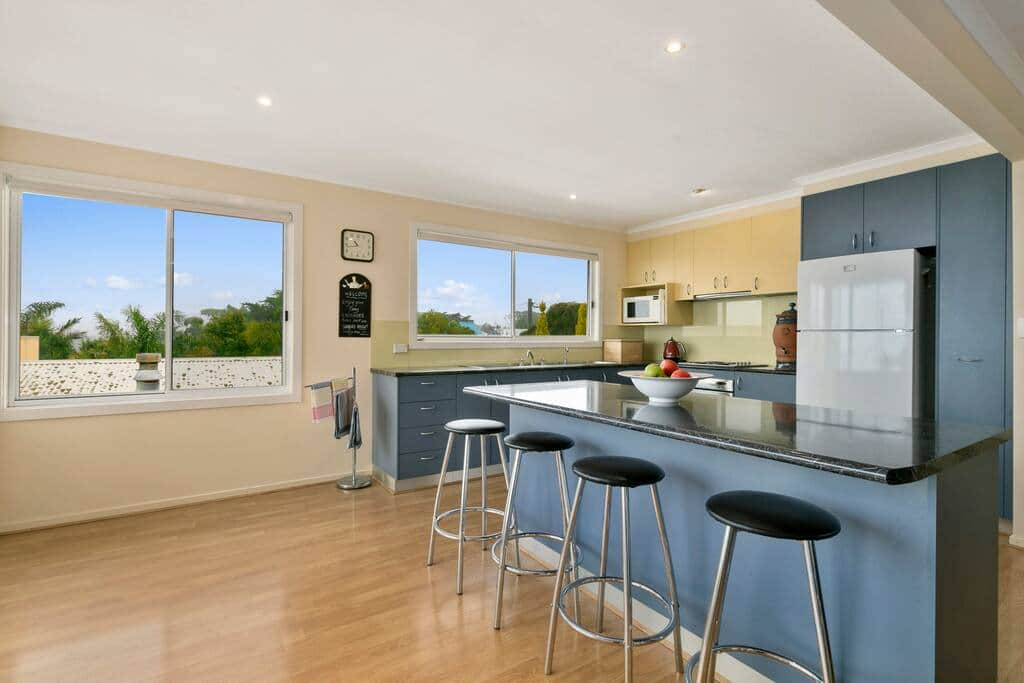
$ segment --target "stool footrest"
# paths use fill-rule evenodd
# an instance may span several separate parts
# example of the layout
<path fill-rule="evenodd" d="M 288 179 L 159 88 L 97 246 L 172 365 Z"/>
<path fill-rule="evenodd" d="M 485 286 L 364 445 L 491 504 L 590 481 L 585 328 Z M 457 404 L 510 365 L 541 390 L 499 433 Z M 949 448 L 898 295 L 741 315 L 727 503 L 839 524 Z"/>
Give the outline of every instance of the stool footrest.
<path fill-rule="evenodd" d="M 736 653 L 753 655 L 763 657 L 790 667 L 807 678 L 818 683 L 823 683 L 823 678 L 808 667 L 788 657 L 777 652 L 754 646 L 735 644 L 717 645 L 713 649 L 716 654 L 725 653 Z M 692 683 L 692 672 L 702 657 L 704 651 L 699 651 L 689 658 L 686 666 L 685 677 L 686 683 Z"/>
<path fill-rule="evenodd" d="M 623 585 L 623 577 L 611 576 L 592 576 L 578 579 L 567 583 L 560 592 L 557 607 L 559 613 L 564 621 L 577 632 L 589 638 L 603 642 L 623 645 L 624 637 L 618 637 L 592 630 L 584 626 L 571 616 L 565 606 L 566 596 L 574 590 L 592 583 L 599 583 Z M 677 625 L 675 613 L 670 602 L 656 590 L 646 584 L 636 581 L 630 581 L 634 590 L 638 589 L 648 594 L 664 606 L 666 610 L 670 615 L 668 622 L 662 629 L 652 634 L 634 637 L 632 641 L 632 646 L 641 646 L 661 641 L 670 636 Z"/>
<path fill-rule="evenodd" d="M 532 569 L 521 567 L 506 561 L 505 571 L 515 575 L 538 576 L 554 576 L 557 570 L 556 568 L 546 569 Z M 529 538 L 542 538 L 554 541 L 560 544 L 564 543 L 564 537 L 549 532 L 517 532 L 508 534 L 508 542 Z M 496 565 L 501 566 L 501 541 L 499 532 L 498 539 L 491 548 L 491 555 Z M 573 547 L 577 561 L 575 566 L 572 562 L 567 562 L 567 571 L 571 571 L 579 564 L 582 551 L 579 545 L 574 543 Z"/>
<path fill-rule="evenodd" d="M 434 531 L 443 537 L 452 540 L 459 540 L 459 534 L 441 528 L 440 521 L 450 516 L 459 514 L 461 508 L 455 508 L 441 513 L 434 518 L 433 525 Z M 504 511 L 490 507 L 484 508 L 480 506 L 468 506 L 464 508 L 464 514 L 485 512 L 494 515 L 504 520 Z M 500 537 L 501 531 L 497 531 L 479 535 L 465 535 L 462 537 L 464 541 L 478 541 L 493 540 Z"/>

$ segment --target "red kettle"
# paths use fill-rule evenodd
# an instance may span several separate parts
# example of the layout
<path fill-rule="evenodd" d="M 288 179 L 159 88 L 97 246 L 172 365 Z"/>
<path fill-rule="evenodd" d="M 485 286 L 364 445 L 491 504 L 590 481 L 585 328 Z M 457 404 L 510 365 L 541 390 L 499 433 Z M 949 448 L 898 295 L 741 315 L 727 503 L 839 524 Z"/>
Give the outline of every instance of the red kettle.
<path fill-rule="evenodd" d="M 678 342 L 671 337 L 665 344 L 663 352 L 663 358 L 677 362 L 685 360 L 686 352 L 685 346 L 682 342 Z"/>

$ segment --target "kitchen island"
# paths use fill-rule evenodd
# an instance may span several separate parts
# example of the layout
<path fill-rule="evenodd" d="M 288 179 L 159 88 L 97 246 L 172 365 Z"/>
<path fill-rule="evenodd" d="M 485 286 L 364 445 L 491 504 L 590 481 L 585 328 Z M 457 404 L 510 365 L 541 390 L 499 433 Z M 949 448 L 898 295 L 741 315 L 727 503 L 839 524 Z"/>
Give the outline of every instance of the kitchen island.
<path fill-rule="evenodd" d="M 545 430 L 572 436 L 577 445 L 566 453 L 567 467 L 578 458 L 594 455 L 628 455 L 652 460 L 667 472 L 660 488 L 679 589 L 685 650 L 693 651 L 703 626 L 724 530 L 705 513 L 704 502 L 712 494 L 731 489 L 756 489 L 796 496 L 831 510 L 843 523 L 841 535 L 818 546 L 823 592 L 838 680 L 848 683 L 892 681 L 995 681 L 997 586 L 997 447 L 1011 436 L 1002 428 L 878 416 L 694 392 L 671 407 L 651 406 L 634 387 L 585 380 L 572 382 L 466 387 L 464 392 L 510 405 L 510 431 Z M 741 534 L 736 548 L 720 642 L 753 644 L 786 653 L 809 664 L 818 660 L 800 545 Z M 561 529 L 558 496 L 547 459 L 523 458 L 516 508 L 521 529 Z M 634 579 L 664 591 L 665 581 L 651 507 L 640 496 L 631 508 Z M 591 487 L 583 498 L 578 531 L 585 571 L 596 571 L 603 496 Z M 725 657 L 719 671 L 732 680 L 803 680 L 785 667 L 753 657 L 739 662 Z M 618 533 L 612 532 L 610 564 L 619 562 Z M 554 551 L 540 547 L 540 559 L 553 562 Z"/>

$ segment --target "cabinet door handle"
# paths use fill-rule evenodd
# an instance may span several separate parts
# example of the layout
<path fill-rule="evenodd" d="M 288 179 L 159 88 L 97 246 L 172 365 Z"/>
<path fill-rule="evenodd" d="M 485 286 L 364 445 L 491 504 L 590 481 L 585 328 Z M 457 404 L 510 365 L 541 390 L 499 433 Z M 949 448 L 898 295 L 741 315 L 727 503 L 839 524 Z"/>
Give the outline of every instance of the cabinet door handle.
<path fill-rule="evenodd" d="M 755 275 L 754 282 L 754 288 L 755 290 L 759 290 L 759 277 Z"/>
<path fill-rule="evenodd" d="M 714 278 L 714 288 L 717 289 L 718 289 L 719 285 L 719 279 L 716 275 Z"/>
<path fill-rule="evenodd" d="M 431 386 L 436 384 L 436 382 L 432 381 L 422 381 L 418 383 L 422 386 Z"/>
<path fill-rule="evenodd" d="M 852 236 L 852 242 L 851 240 L 852 247 L 855 251 L 858 247 L 858 236 L 855 232 Z"/>
<path fill-rule="evenodd" d="M 421 461 L 428 461 L 435 460 L 437 456 L 420 456 L 419 459 Z"/>
<path fill-rule="evenodd" d="M 656 272 L 657 271 L 653 270 L 651 272 L 651 280 L 652 282 L 656 282 Z"/>
<path fill-rule="evenodd" d="M 983 362 L 983 358 L 977 358 L 957 357 L 957 361 L 961 363 L 978 363 Z"/>
<path fill-rule="evenodd" d="M 728 288 L 728 276 L 726 275 L 727 276 L 723 276 L 723 288 L 726 289 Z"/>
<path fill-rule="evenodd" d="M 431 411 L 436 410 L 437 406 L 433 405 L 434 406 L 427 406 L 419 407 L 420 412 L 421 411 Z"/>
<path fill-rule="evenodd" d="M 742 384 L 743 384 L 741 376 L 738 376 L 736 382 L 736 389 L 738 390 L 742 390 Z"/>
<path fill-rule="evenodd" d="M 646 284 L 648 281 L 648 272 L 646 271 L 644 271 L 644 277 L 643 275 L 644 281 Z"/>
<path fill-rule="evenodd" d="M 871 248 L 875 246 L 875 230 L 874 232 L 873 230 L 869 232 L 868 240 L 868 244 Z"/>
<path fill-rule="evenodd" d="M 436 434 L 436 431 L 431 431 L 429 432 L 420 432 L 419 435 L 422 436 L 431 436 Z"/>
<path fill-rule="evenodd" d="M 691 295 L 692 290 L 691 286 L 692 288 L 691 284 L 687 284 L 687 295 Z"/>

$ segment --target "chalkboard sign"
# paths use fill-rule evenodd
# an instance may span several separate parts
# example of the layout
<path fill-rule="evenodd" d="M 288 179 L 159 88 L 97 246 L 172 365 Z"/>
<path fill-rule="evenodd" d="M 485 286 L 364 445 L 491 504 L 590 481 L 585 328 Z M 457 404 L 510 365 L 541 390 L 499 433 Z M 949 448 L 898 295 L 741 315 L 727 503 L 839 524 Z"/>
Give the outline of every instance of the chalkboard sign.
<path fill-rule="evenodd" d="M 342 278 L 339 284 L 339 337 L 370 337 L 371 331 L 371 283 L 366 277 L 357 273 L 352 273 Z"/>

